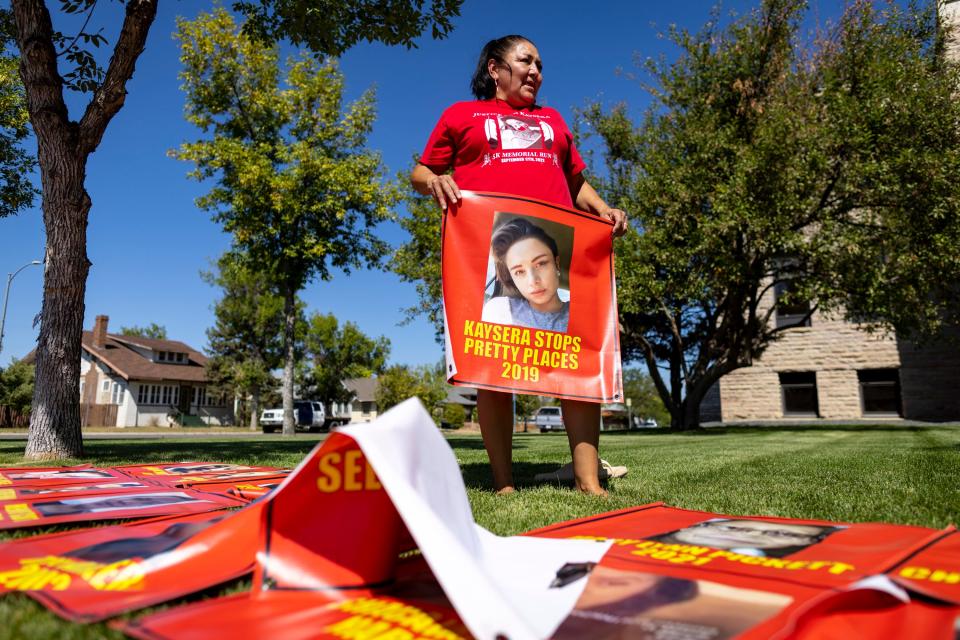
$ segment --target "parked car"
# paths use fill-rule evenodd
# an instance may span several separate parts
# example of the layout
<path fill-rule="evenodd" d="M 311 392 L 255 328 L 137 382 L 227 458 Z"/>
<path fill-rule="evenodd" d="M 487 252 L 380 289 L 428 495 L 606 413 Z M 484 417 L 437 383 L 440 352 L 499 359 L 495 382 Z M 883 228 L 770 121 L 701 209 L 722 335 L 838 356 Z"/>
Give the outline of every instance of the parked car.
<path fill-rule="evenodd" d="M 317 431 L 329 427 L 326 423 L 326 412 L 322 403 L 317 401 L 294 400 L 294 416 L 296 429 L 312 431 Z M 274 408 L 265 410 L 261 413 L 260 422 L 263 433 L 270 433 L 282 429 L 283 421 L 283 408 Z"/>
<path fill-rule="evenodd" d="M 658 428 L 659 426 L 657 421 L 653 418 L 648 418 L 644 419 L 639 416 L 633 416 L 633 429 L 652 428 Z"/>
<path fill-rule="evenodd" d="M 541 433 L 552 431 L 563 431 L 564 427 L 562 417 L 561 407 L 557 406 L 551 406 L 549 407 L 541 407 L 534 416 L 534 423 Z"/>
<path fill-rule="evenodd" d="M 619 403 L 608 403 L 601 406 L 601 431 L 622 430 L 629 430 L 629 409 L 625 404 Z"/>

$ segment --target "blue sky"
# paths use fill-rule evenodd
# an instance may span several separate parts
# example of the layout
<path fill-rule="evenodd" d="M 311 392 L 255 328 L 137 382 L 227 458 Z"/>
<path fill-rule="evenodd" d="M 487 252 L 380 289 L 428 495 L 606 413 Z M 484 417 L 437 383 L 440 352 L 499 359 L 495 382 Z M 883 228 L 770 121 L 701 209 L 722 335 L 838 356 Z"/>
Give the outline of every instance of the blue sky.
<path fill-rule="evenodd" d="M 93 265 L 87 282 L 85 328 L 91 328 L 96 314 L 109 315 L 111 332 L 124 325 L 162 324 L 171 337 L 201 349 L 206 346 L 205 330 L 213 323 L 212 306 L 219 293 L 198 277 L 229 246 L 229 238 L 193 202 L 208 187 L 185 178 L 190 165 L 167 157 L 166 152 L 198 134 L 184 119 L 177 46 L 172 37 L 176 15 L 191 17 L 210 6 L 209 2 L 163 2 L 129 88 L 126 104 L 110 124 L 100 146 L 88 163 L 87 188 L 93 202 L 88 229 L 88 255 Z M 417 50 L 363 43 L 341 58 L 349 97 L 355 97 L 371 85 L 376 85 L 379 118 L 368 146 L 381 152 L 391 174 L 409 167 L 410 159 L 421 148 L 442 110 L 452 102 L 469 99 L 468 81 L 481 46 L 489 39 L 516 31 L 535 41 L 545 64 L 541 101 L 558 109 L 570 123 L 573 109 L 596 99 L 607 105 L 626 100 L 634 114 L 640 114 L 649 101 L 640 84 L 617 71 L 633 69 L 633 59 L 675 54 L 668 41 L 657 36 L 672 23 L 695 30 L 710 18 L 711 1 L 691 0 L 670 3 L 630 0 L 592 3 L 556 2 L 522 5 L 515 2 L 466 0 L 451 37 L 442 41 L 422 39 Z M 301 294 L 310 311 L 333 312 L 339 319 L 354 321 L 367 335 L 388 335 L 392 344 L 391 363 L 419 364 L 439 361 L 443 351 L 434 341 L 432 328 L 422 319 L 401 327 L 402 309 L 416 303 L 415 288 L 382 271 L 362 271 L 309 285 Z M 31 326 L 41 307 L 42 268 L 30 266 L 13 281 L 0 363 L 24 355 L 34 347 L 37 331 Z M 38 198 L 36 207 L 0 221 L 0 275 L 43 257 L 44 237 Z M 92 19 L 113 44 L 122 18 L 120 3 L 101 3 Z M 812 21 L 837 16 L 839 0 L 813 0 L 809 16 Z M 392 223 L 382 228 L 383 237 L 395 246 L 406 240 L 403 231 Z M 724 11 L 745 11 L 759 2 L 725 1 Z M 80 118 L 79 97 L 71 98 L 71 118 Z"/>

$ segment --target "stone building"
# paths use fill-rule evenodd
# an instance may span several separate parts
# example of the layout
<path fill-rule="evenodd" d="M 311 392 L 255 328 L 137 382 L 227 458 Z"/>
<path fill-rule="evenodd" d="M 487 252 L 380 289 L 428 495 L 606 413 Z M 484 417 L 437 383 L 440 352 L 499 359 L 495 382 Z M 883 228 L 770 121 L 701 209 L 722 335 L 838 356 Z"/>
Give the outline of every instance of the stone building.
<path fill-rule="evenodd" d="M 887 419 L 901 418 L 934 421 L 960 421 L 960 330 L 953 336 L 957 341 L 921 347 L 890 334 L 867 333 L 855 324 L 814 312 L 804 326 L 786 329 L 781 339 L 773 344 L 753 366 L 735 371 L 725 376 L 710 391 L 701 406 L 701 420 L 706 421 L 736 422 L 743 421 Z M 960 31 L 960 0 L 949 0 L 941 5 L 942 15 Z M 772 320 L 785 325 L 794 324 L 810 310 L 802 305 L 788 310 Z M 953 57 L 960 58 L 960 34 L 956 33 L 950 51 Z"/>
<path fill-rule="evenodd" d="M 855 324 L 814 313 L 807 325 L 785 330 L 781 339 L 771 345 L 755 365 L 729 373 L 711 390 L 700 409 L 703 421 L 741 422 L 783 420 L 909 419 L 935 421 L 960 421 L 960 352 L 956 345 L 943 344 L 920 347 L 891 334 L 867 333 Z M 788 317 L 780 322 L 793 321 Z"/>

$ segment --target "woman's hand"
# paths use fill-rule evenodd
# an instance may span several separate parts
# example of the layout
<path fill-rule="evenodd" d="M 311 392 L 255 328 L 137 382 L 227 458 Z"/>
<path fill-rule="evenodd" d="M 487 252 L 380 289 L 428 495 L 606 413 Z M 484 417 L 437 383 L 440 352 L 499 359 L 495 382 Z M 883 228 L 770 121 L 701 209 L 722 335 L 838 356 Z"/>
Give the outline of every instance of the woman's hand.
<path fill-rule="evenodd" d="M 441 208 L 446 211 L 449 204 L 454 203 L 458 204 L 463 200 L 459 188 L 451 176 L 445 173 L 437 174 L 429 167 L 419 163 L 411 173 L 411 183 L 418 192 L 424 195 L 432 195 Z"/>
<path fill-rule="evenodd" d="M 629 225 L 627 218 L 627 214 L 622 210 L 614 208 L 608 208 L 607 210 L 603 211 L 598 215 L 613 222 L 614 226 L 612 232 L 614 237 L 619 237 L 625 234 Z"/>
<path fill-rule="evenodd" d="M 427 180 L 427 187 L 441 208 L 446 211 L 448 203 L 453 203 L 460 204 L 462 197 L 459 189 L 452 177 L 446 173 L 441 175 L 437 175 Z"/>

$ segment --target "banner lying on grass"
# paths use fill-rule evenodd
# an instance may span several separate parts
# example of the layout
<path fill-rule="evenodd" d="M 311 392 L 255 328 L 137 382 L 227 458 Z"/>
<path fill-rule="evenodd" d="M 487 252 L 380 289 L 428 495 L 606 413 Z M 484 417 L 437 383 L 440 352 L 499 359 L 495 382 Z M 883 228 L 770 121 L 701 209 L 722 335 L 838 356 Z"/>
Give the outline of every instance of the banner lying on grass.
<path fill-rule="evenodd" d="M 790 640 L 834 638 L 953 638 L 955 621 L 960 617 L 960 533 L 912 526 L 733 516 L 674 508 L 655 503 L 552 525 L 515 538 L 497 538 L 474 523 L 455 456 L 419 403 L 409 400 L 371 424 L 342 429 L 320 444 L 272 493 L 234 513 L 194 515 L 0 543 L 0 589 L 24 591 L 66 618 L 91 621 L 200 591 L 253 570 L 252 591 L 178 607 L 117 625 L 130 635 L 144 638 L 435 638 L 592 638 Z"/>
<path fill-rule="evenodd" d="M 611 230 L 613 224 L 594 215 L 541 202 L 499 194 L 464 192 L 461 206 L 451 208 L 444 217 L 442 236 L 444 313 L 447 344 L 447 377 L 451 383 L 491 389 L 606 402 L 622 400 L 622 388 Z"/>
<path fill-rule="evenodd" d="M 584 581 L 550 589 L 551 580 L 566 562 L 596 563 L 610 545 L 587 541 L 566 541 L 526 538 L 498 538 L 474 524 L 456 458 L 427 413 L 417 401 L 409 401 L 386 413 L 373 425 L 344 428 L 326 440 L 277 489 L 253 506 L 263 506 L 263 524 L 252 593 L 219 599 L 150 616 L 122 628 L 129 634 L 147 638 L 371 637 L 394 629 L 394 637 L 458 638 L 466 636 L 464 625 L 476 637 L 491 638 L 503 633 L 517 639 L 546 637 L 572 608 Z M 422 553 L 400 560 L 398 553 L 415 547 Z"/>
<path fill-rule="evenodd" d="M 0 530 L 40 526 L 72 522 L 151 517 L 165 515 L 195 513 L 239 506 L 247 502 L 232 497 L 194 490 L 163 490 L 160 486 L 115 494 L 93 495 L 78 497 L 69 496 L 45 497 L 27 501 L 8 502 L 0 504 Z"/>
<path fill-rule="evenodd" d="M 231 514 L 220 512 L 168 517 L 120 525 L 60 533 L 8 542 L 0 545 L 0 590 L 25 592 L 64 618 L 78 621 L 97 621 L 131 610 L 166 601 L 237 578 L 251 571 L 258 538 L 259 512 L 257 506 Z M 231 526 L 221 526 L 229 517 Z"/>
<path fill-rule="evenodd" d="M 65 495 L 74 496 L 82 496 L 104 494 L 114 495 L 161 486 L 141 480 L 134 480 L 130 479 L 125 481 L 97 484 L 85 484 L 23 487 L 11 488 L 0 488 L 0 502 L 7 502 L 17 500 L 31 500 L 36 498 Z"/>
<path fill-rule="evenodd" d="M 96 469 L 86 465 L 75 467 L 65 467 L 43 468 L 33 467 L 0 469 L 0 488 L 32 488 L 96 482 L 116 482 L 129 480 L 130 476 L 114 469 Z"/>

